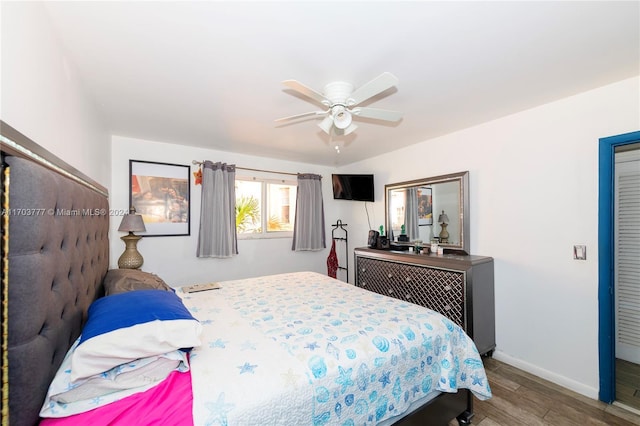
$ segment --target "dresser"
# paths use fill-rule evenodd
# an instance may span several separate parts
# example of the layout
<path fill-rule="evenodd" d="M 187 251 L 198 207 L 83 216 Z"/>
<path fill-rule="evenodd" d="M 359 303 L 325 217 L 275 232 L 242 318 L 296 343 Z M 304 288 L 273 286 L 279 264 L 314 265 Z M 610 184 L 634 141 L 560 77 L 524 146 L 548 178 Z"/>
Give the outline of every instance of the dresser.
<path fill-rule="evenodd" d="M 439 312 L 463 328 L 474 341 L 481 355 L 491 355 L 496 346 L 495 340 L 494 266 L 492 257 L 452 254 L 436 255 L 416 254 L 411 252 L 362 248 L 356 248 L 354 252 L 355 260 L 355 285 L 374 292 L 423 306 Z"/>

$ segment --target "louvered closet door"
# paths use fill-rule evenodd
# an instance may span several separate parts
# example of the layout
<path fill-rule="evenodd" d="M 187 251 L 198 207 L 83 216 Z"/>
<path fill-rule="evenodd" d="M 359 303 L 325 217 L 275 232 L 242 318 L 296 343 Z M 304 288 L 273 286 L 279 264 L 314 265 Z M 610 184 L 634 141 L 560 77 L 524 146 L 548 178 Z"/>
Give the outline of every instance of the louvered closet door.
<path fill-rule="evenodd" d="M 616 308 L 616 357 L 621 359 L 640 364 L 640 150 L 628 152 L 617 153 L 615 171 L 616 175 L 615 202 L 615 278 Z"/>

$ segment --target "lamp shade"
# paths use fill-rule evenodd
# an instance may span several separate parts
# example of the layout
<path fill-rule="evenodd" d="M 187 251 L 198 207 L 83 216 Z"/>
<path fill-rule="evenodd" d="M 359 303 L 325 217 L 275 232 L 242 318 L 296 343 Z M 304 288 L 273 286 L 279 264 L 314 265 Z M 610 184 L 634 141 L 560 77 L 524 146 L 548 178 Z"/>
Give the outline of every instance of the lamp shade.
<path fill-rule="evenodd" d="M 438 221 L 438 223 L 448 223 L 449 221 L 449 219 L 447 215 L 446 215 L 443 210 L 442 212 L 439 216 Z"/>
<path fill-rule="evenodd" d="M 358 126 L 352 123 L 345 129 L 344 129 L 343 133 L 345 136 L 348 135 L 358 128 Z"/>
<path fill-rule="evenodd" d="M 337 128 L 342 130 L 346 129 L 350 126 L 352 121 L 352 117 L 351 113 L 342 107 L 338 107 L 333 114 L 334 123 Z"/>
<path fill-rule="evenodd" d="M 124 215 L 121 223 L 117 231 L 124 232 L 146 232 L 146 230 L 142 216 L 134 213 L 129 213 L 131 214 Z"/>
<path fill-rule="evenodd" d="M 331 135 L 331 129 L 333 125 L 333 117 L 329 114 L 322 122 L 317 125 L 326 133 L 330 135 Z"/>

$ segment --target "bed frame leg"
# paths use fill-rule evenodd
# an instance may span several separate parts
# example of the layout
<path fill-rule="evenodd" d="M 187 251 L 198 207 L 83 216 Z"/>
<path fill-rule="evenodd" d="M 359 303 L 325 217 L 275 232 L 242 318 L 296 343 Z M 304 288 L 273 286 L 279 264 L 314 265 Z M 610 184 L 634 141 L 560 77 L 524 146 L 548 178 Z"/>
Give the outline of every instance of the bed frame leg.
<path fill-rule="evenodd" d="M 466 398 L 467 406 L 465 411 L 464 411 L 458 416 L 456 418 L 458 422 L 459 426 L 471 425 L 472 419 L 474 417 L 473 404 L 473 397 L 471 391 L 466 390 Z"/>
<path fill-rule="evenodd" d="M 462 413 L 456 418 L 460 426 L 471 425 L 472 421 L 473 416 L 474 418 L 474 413 L 467 411 L 465 411 Z"/>

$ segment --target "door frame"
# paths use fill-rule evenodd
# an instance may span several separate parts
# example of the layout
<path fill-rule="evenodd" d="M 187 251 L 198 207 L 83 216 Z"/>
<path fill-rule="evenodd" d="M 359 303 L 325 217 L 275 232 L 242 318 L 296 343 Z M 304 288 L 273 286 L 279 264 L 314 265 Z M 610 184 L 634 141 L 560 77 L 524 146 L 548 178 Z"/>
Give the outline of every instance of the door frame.
<path fill-rule="evenodd" d="M 604 402 L 611 403 L 615 400 L 615 330 L 614 263 L 615 259 L 614 252 L 614 220 L 615 152 L 616 147 L 640 142 L 640 131 L 623 134 L 599 139 L 599 191 L 598 214 L 598 262 L 599 336 L 599 399 Z"/>

